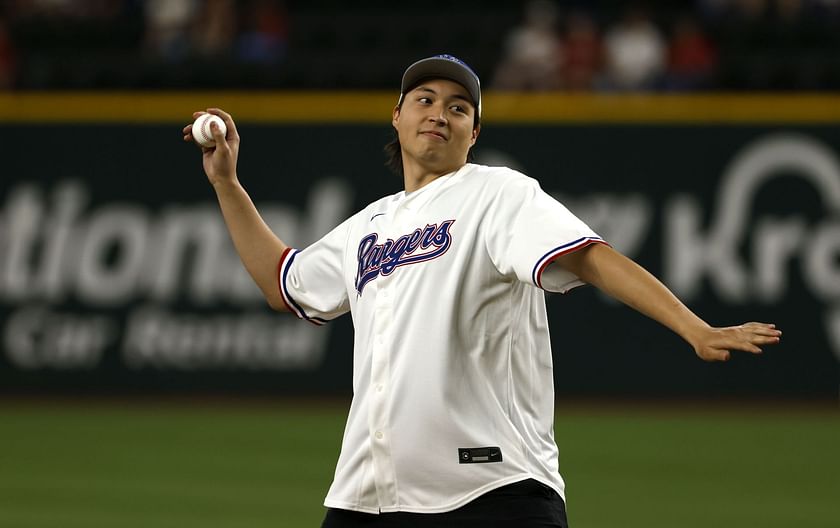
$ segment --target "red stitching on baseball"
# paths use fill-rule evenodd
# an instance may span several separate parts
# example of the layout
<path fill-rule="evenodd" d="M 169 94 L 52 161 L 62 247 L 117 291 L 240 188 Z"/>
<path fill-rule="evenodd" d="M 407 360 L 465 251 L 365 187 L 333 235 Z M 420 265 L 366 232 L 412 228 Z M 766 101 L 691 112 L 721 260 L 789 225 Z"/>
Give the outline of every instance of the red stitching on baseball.
<path fill-rule="evenodd" d="M 211 119 L 210 117 L 207 117 L 202 124 L 201 131 L 204 136 L 205 143 L 210 143 L 213 138 L 212 138 L 209 127 Z M 209 115 L 208 113 L 204 115 Z M 207 129 L 205 132 L 205 128 Z"/>

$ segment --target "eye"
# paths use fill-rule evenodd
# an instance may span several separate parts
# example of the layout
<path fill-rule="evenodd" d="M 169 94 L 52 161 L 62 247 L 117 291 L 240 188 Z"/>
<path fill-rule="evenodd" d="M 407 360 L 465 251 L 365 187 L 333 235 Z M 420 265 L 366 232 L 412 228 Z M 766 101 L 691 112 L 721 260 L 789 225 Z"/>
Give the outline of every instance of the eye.
<path fill-rule="evenodd" d="M 422 104 L 431 104 L 432 102 L 431 98 L 427 97 L 421 97 L 417 100 Z"/>
<path fill-rule="evenodd" d="M 468 113 L 465 107 L 461 105 L 454 105 L 450 108 L 456 112 L 464 114 Z"/>

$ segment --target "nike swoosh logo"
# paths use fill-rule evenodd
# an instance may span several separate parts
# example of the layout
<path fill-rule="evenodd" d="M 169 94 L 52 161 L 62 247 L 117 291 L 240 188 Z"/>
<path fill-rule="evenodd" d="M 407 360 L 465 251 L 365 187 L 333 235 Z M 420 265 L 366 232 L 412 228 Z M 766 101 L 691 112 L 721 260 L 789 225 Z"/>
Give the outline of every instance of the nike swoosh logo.
<path fill-rule="evenodd" d="M 387 213 L 380 213 L 373 215 L 370 220 L 371 221 L 378 216 L 382 216 L 386 214 Z"/>

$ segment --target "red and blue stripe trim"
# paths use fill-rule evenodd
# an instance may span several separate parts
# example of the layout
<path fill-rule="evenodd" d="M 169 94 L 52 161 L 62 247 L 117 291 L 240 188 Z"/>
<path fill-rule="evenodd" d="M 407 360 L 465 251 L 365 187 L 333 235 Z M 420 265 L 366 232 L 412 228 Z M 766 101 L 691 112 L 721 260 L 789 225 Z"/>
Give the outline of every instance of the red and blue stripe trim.
<path fill-rule="evenodd" d="M 282 254 L 278 264 L 278 281 L 282 300 L 290 312 L 294 314 L 299 318 L 310 322 L 318 326 L 321 326 L 329 321 L 316 317 L 309 317 L 298 303 L 293 298 L 290 294 L 286 286 L 286 281 L 289 269 L 299 251 L 292 248 L 287 248 Z"/>
<path fill-rule="evenodd" d="M 549 264 L 561 256 L 575 251 L 592 244 L 598 243 L 608 245 L 604 240 L 598 237 L 583 237 L 555 248 L 546 253 L 538 260 L 533 269 L 532 274 L 532 281 L 539 288 L 544 289 L 541 282 L 542 274 Z"/>

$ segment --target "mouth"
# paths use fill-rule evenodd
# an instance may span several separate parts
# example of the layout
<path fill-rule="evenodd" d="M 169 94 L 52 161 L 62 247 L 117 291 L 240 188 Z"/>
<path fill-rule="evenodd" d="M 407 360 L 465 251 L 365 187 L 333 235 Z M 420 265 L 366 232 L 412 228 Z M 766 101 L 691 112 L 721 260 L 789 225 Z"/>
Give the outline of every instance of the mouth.
<path fill-rule="evenodd" d="M 447 140 L 446 136 L 439 132 L 433 131 L 420 131 L 421 135 L 425 135 L 434 137 L 439 139 L 443 141 L 447 141 Z"/>

